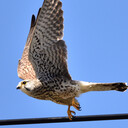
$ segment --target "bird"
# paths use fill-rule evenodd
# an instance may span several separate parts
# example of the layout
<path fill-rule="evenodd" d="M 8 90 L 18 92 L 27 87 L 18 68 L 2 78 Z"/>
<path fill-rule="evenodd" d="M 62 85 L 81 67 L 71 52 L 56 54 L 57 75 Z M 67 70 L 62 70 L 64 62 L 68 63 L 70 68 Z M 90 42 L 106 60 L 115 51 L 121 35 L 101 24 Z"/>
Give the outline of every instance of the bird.
<path fill-rule="evenodd" d="M 78 110 L 81 110 L 80 104 L 76 98 L 80 96 L 82 94 L 91 91 L 105 91 L 114 90 L 122 92 L 126 91 L 128 87 L 126 82 L 105 83 L 85 82 L 86 81 L 73 80 L 68 70 L 67 59 L 67 47 L 65 42 L 63 39 L 64 20 L 63 16 L 62 3 L 60 0 L 44 0 L 42 7 L 41 8 L 40 7 L 36 18 L 35 15 L 32 15 L 30 29 L 24 50 L 21 58 L 18 63 L 18 70 L 17 68 L 18 76 L 19 78 L 24 79 L 18 84 L 17 89 L 19 89 L 27 95 L 37 99 L 45 100 L 49 100 L 54 102 L 58 104 L 67 105 L 68 107 L 67 113 L 70 120 L 72 120 L 74 116 L 75 112 L 70 109 L 71 106 Z"/>

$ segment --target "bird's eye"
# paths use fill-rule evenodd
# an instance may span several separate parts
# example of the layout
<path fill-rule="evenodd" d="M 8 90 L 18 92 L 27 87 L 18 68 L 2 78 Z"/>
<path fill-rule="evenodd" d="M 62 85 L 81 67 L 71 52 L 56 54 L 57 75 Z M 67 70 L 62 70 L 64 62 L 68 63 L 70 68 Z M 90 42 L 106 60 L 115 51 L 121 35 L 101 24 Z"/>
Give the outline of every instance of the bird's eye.
<path fill-rule="evenodd" d="M 24 82 L 21 84 L 25 85 L 26 83 L 26 81 L 22 81 Z"/>

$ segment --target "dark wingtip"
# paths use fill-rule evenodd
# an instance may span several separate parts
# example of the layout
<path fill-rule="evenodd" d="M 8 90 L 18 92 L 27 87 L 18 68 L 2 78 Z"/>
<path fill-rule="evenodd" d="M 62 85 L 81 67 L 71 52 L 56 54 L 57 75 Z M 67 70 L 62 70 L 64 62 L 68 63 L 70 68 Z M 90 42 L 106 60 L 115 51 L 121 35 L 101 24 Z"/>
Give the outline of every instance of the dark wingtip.
<path fill-rule="evenodd" d="M 127 83 L 118 83 L 118 87 L 117 91 L 123 92 L 127 90 L 128 88 Z"/>
<path fill-rule="evenodd" d="M 31 28 L 35 26 L 35 15 L 32 15 L 31 22 Z"/>

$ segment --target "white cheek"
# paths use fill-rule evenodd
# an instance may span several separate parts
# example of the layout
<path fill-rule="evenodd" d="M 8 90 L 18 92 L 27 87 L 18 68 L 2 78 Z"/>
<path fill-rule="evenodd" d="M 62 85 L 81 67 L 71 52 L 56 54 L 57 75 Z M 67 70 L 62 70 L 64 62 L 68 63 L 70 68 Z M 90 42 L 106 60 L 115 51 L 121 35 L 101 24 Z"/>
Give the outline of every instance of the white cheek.
<path fill-rule="evenodd" d="M 21 89 L 22 93 L 23 92 L 27 94 L 28 94 L 28 92 L 23 86 Z"/>
<path fill-rule="evenodd" d="M 31 93 L 33 89 L 33 85 L 32 87 L 31 83 L 27 83 L 24 88 L 24 86 L 22 86 L 21 91 L 25 93 L 30 96 Z"/>

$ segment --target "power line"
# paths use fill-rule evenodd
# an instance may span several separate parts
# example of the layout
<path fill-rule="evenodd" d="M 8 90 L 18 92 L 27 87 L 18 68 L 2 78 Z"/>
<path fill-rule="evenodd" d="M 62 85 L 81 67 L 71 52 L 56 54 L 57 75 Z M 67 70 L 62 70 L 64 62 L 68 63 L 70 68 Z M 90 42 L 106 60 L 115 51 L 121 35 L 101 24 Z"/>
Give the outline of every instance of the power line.
<path fill-rule="evenodd" d="M 20 119 L 16 119 L 4 120 L 0 120 L 0 126 L 5 125 L 19 125 L 28 124 L 32 124 L 47 123 L 57 123 L 68 122 L 72 122 L 87 121 L 96 121 L 111 120 L 117 120 L 128 119 L 128 114 L 111 114 L 107 115 L 94 115 L 84 116 L 80 116 L 74 117 L 72 121 L 69 120 L 68 117 L 58 117 L 42 118 L 36 118 Z"/>

